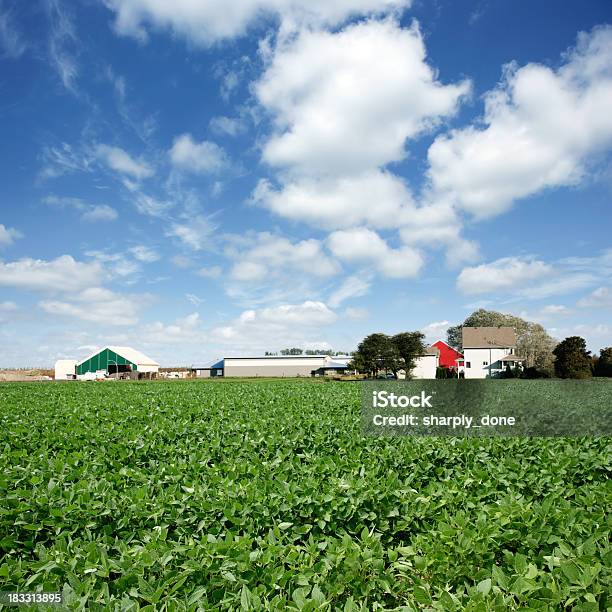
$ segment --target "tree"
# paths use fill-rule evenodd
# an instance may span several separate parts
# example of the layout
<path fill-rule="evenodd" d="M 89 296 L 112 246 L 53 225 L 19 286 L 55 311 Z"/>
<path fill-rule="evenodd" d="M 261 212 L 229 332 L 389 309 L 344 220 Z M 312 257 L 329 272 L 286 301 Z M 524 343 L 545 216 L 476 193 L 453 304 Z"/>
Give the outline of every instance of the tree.
<path fill-rule="evenodd" d="M 391 337 L 391 341 L 396 348 L 399 355 L 402 361 L 402 369 L 405 369 L 407 379 L 415 365 L 415 362 L 418 357 L 424 354 L 425 350 L 424 340 L 425 336 L 420 332 L 402 332 Z"/>
<path fill-rule="evenodd" d="M 299 348 L 287 348 L 280 351 L 281 355 L 290 356 L 298 356 L 303 354 L 303 350 Z"/>
<path fill-rule="evenodd" d="M 582 338 L 577 336 L 573 336 L 565 339 L 557 345 L 553 352 L 556 358 L 554 363 L 554 367 L 556 375 L 562 378 L 587 378 L 592 377 L 590 352 L 586 350 L 586 341 Z"/>
<path fill-rule="evenodd" d="M 601 349 L 599 357 L 597 360 L 595 368 L 595 376 L 608 377 L 612 377 L 612 347 L 609 347 Z"/>
<path fill-rule="evenodd" d="M 396 374 L 401 368 L 401 358 L 397 349 L 388 335 L 381 333 L 375 333 L 369 335 L 359 344 L 349 368 L 357 370 L 375 376 L 382 371 L 390 371 Z"/>
<path fill-rule="evenodd" d="M 553 371 L 553 350 L 556 345 L 556 340 L 550 336 L 540 324 L 526 321 L 513 315 L 479 309 L 468 316 L 462 324 L 448 328 L 447 333 L 447 344 L 458 350 L 462 350 L 462 327 L 487 327 L 506 326 L 514 328 L 517 335 L 517 353 L 525 359 L 524 368 L 536 368 L 550 375 Z"/>

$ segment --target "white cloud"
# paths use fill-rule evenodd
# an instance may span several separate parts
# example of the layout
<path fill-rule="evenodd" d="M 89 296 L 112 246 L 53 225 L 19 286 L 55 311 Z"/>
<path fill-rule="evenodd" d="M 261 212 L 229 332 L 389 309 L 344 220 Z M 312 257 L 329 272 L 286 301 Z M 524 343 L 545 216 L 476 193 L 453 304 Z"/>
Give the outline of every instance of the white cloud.
<path fill-rule="evenodd" d="M 190 293 L 186 293 L 185 298 L 192 304 L 197 307 L 201 305 L 201 304 L 206 300 L 194 294 Z"/>
<path fill-rule="evenodd" d="M 110 278 L 120 277 L 125 282 L 127 278 L 136 274 L 141 269 L 138 263 L 126 257 L 125 253 L 119 252 L 112 252 L 101 250 L 93 250 L 91 251 L 86 251 L 85 255 L 93 259 L 103 265 L 109 279 Z"/>
<path fill-rule="evenodd" d="M 43 148 L 42 154 L 42 158 L 44 165 L 40 173 L 42 178 L 56 178 L 65 174 L 76 172 L 87 172 L 91 170 L 92 157 L 89 151 L 76 150 L 69 144 L 64 142 L 59 146 L 48 146 Z"/>
<path fill-rule="evenodd" d="M 233 118 L 225 116 L 216 116 L 211 119 L 210 123 L 210 127 L 215 133 L 232 136 L 236 136 L 242 133 L 246 130 L 246 125 L 243 119 L 239 118 Z"/>
<path fill-rule="evenodd" d="M 161 201 L 150 196 L 141 193 L 137 193 L 134 199 L 134 203 L 139 213 L 154 217 L 163 217 L 172 206 L 172 203 Z"/>
<path fill-rule="evenodd" d="M 212 279 L 220 277 L 222 273 L 222 268 L 219 266 L 213 265 L 215 266 L 204 267 L 197 271 L 197 275 L 203 278 L 208 278 Z"/>
<path fill-rule="evenodd" d="M 13 228 L 6 227 L 2 224 L 0 224 L 0 247 L 4 246 L 8 246 L 12 244 L 15 240 L 21 238 L 22 234 L 17 230 Z"/>
<path fill-rule="evenodd" d="M 278 46 L 266 71 L 255 87 L 255 92 L 261 104 L 274 115 L 277 131 L 264 146 L 263 159 L 274 166 L 288 167 L 294 172 L 311 175 L 350 175 L 374 169 L 405 157 L 404 142 L 433 126 L 443 117 L 454 113 L 461 97 L 469 92 L 468 82 L 446 86 L 437 81 L 435 73 L 425 61 L 425 48 L 418 27 L 402 28 L 392 19 L 382 21 L 369 21 L 352 25 L 337 33 L 322 31 L 303 31 L 298 37 Z"/>
<path fill-rule="evenodd" d="M 577 303 L 578 306 L 582 308 L 612 308 L 612 288 L 603 286 L 594 290 L 592 293 L 585 297 L 580 299 Z"/>
<path fill-rule="evenodd" d="M 282 273 L 297 271 L 302 274 L 324 278 L 338 273 L 340 269 L 337 263 L 324 253 L 321 242 L 315 239 L 304 240 L 293 243 L 289 239 L 267 232 L 260 232 L 244 239 L 245 249 L 228 248 L 226 254 L 236 261 L 230 275 L 236 280 L 260 280 L 267 277 L 275 277 Z"/>
<path fill-rule="evenodd" d="M 380 273 L 391 278 L 413 278 L 417 276 L 424 263 L 421 253 L 412 247 L 404 246 L 398 249 L 393 249 L 375 232 L 366 228 L 356 228 L 348 230 L 339 230 L 329 235 L 328 240 L 328 246 L 333 255 L 344 261 L 353 262 L 372 263 Z"/>
<path fill-rule="evenodd" d="M 59 197 L 51 194 L 43 199 L 43 203 L 60 208 L 69 208 L 81 212 L 81 219 L 88 222 L 107 221 L 112 221 L 118 219 L 118 214 L 115 209 L 105 204 L 97 205 L 90 204 L 78 198 L 70 197 Z"/>
<path fill-rule="evenodd" d="M 535 300 L 572 292 L 594 283 L 598 277 L 593 273 L 575 270 L 562 262 L 557 262 L 553 265 L 533 258 L 521 257 L 507 257 L 491 262 L 472 267 L 463 268 L 457 279 L 457 288 L 463 293 L 469 295 L 476 295 L 488 293 L 504 293 Z"/>
<path fill-rule="evenodd" d="M 105 275 L 102 266 L 97 262 L 86 263 L 77 261 L 69 255 L 64 255 L 50 261 L 27 258 L 8 263 L 0 262 L 0 286 L 11 286 L 17 288 L 58 293 L 79 291 L 98 284 Z"/>
<path fill-rule="evenodd" d="M 562 305 L 550 304 L 543 307 L 541 312 L 545 316 L 560 316 L 569 314 L 571 311 L 566 307 L 568 306 Z"/>
<path fill-rule="evenodd" d="M 149 247 L 142 245 L 138 245 L 128 249 L 131 254 L 139 261 L 146 263 L 151 263 L 159 260 L 160 256 L 155 250 Z"/>
<path fill-rule="evenodd" d="M 176 238 L 189 248 L 196 251 L 202 250 L 208 247 L 211 243 L 211 238 L 217 226 L 208 217 L 201 214 L 190 219 L 188 223 L 173 223 L 170 228 L 166 233 L 167 236 Z"/>
<path fill-rule="evenodd" d="M 143 159 L 135 159 L 129 155 L 126 151 L 118 147 L 110 146 L 103 144 L 96 146 L 96 155 L 110 168 L 118 172 L 129 176 L 137 180 L 141 180 L 153 176 L 153 170 Z"/>
<path fill-rule="evenodd" d="M 404 220 L 409 219 L 414 209 L 412 198 L 403 181 L 398 177 L 388 172 L 377 170 L 371 170 L 356 176 L 346 176 L 315 178 L 310 177 L 293 180 L 276 190 L 267 180 L 260 181 L 253 195 L 253 200 L 257 203 L 265 206 L 278 215 L 290 219 L 329 229 L 342 229 L 364 223 L 377 228 L 395 228 Z"/>
<path fill-rule="evenodd" d="M 60 0 L 47 0 L 45 4 L 49 21 L 48 55 L 50 64 L 57 73 L 65 88 L 73 92 L 75 91 L 75 82 L 78 75 L 78 66 L 76 58 L 78 50 L 78 42 L 72 18 Z"/>
<path fill-rule="evenodd" d="M 143 308 L 143 296 L 122 295 L 101 287 L 91 287 L 78 294 L 70 301 L 42 301 L 38 304 L 44 311 L 50 314 L 78 319 L 102 325 L 107 325 L 110 327 L 135 325 L 138 321 L 138 314 Z"/>
<path fill-rule="evenodd" d="M 340 285 L 337 289 L 332 292 L 328 301 L 330 306 L 334 308 L 340 305 L 345 300 L 363 296 L 369 291 L 371 284 L 369 277 L 366 275 L 361 274 L 347 277 Z"/>
<path fill-rule="evenodd" d="M 14 311 L 18 310 L 18 308 L 17 304 L 11 301 L 2 301 L 4 302 L 0 302 L 0 312 L 14 312 Z"/>
<path fill-rule="evenodd" d="M 289 31 L 303 26 L 336 25 L 355 15 L 379 14 L 404 8 L 410 4 L 409 0 L 307 0 L 227 0 L 223 2 L 204 2 L 197 0 L 181 0 L 171 3 L 154 0 L 105 0 L 105 5 L 116 13 L 114 26 L 117 33 L 147 40 L 149 29 L 168 29 L 196 44 L 207 46 L 219 40 L 244 35 L 250 26 L 263 17 L 279 17 L 282 31 Z"/>
<path fill-rule="evenodd" d="M 465 268 L 460 273 L 457 280 L 457 287 L 463 294 L 474 295 L 500 291 L 505 292 L 522 287 L 527 283 L 543 279 L 551 275 L 553 267 L 542 261 L 517 257 L 508 257 L 499 259 L 493 262 Z"/>
<path fill-rule="evenodd" d="M 255 310 L 246 310 L 229 325 L 217 327 L 211 330 L 211 337 L 222 344 L 235 346 L 243 350 L 256 348 L 261 351 L 275 347 L 278 342 L 300 346 L 309 341 L 309 334 L 318 329 L 333 324 L 337 319 L 337 314 L 321 301 L 306 301 L 299 304 L 286 304 Z"/>
<path fill-rule="evenodd" d="M 501 86 L 485 95 L 485 112 L 481 124 L 458 130 L 437 138 L 428 152 L 432 198 L 444 197 L 478 217 L 496 215 L 508 209 L 513 201 L 549 188 L 577 184 L 583 179 L 590 156 L 606 149 L 612 144 L 612 114 L 609 109 L 612 98 L 612 27 L 607 26 L 579 35 L 577 47 L 565 55 L 565 62 L 557 71 L 539 64 L 530 64 L 519 68 L 515 64 L 507 66 Z"/>
<path fill-rule="evenodd" d="M 361 320 L 366 319 L 370 315 L 369 311 L 365 308 L 351 307 L 345 308 L 344 315 L 345 317 L 351 320 Z"/>
<path fill-rule="evenodd" d="M 455 214 L 437 220 L 422 206 L 417 206 L 406 184 L 385 167 L 406 157 L 405 143 L 436 127 L 445 118 L 455 113 L 461 101 L 471 91 L 468 81 L 445 85 L 438 80 L 435 70 L 428 65 L 423 41 L 417 25 L 404 29 L 393 19 L 355 23 L 337 32 L 305 31 L 295 37 L 280 41 L 269 53 L 268 67 L 254 88 L 258 101 L 273 117 L 274 130 L 263 146 L 263 160 L 279 170 L 275 181 L 262 180 L 253 193 L 253 201 L 284 217 L 328 229 L 347 229 L 362 225 L 368 228 L 395 229 L 405 227 L 406 247 L 379 259 L 378 270 L 393 278 L 414 276 L 422 264 L 422 257 L 413 247 L 418 232 L 420 243 L 448 248 L 451 261 L 474 261 L 477 255 L 476 246 L 461 238 Z M 428 216 L 429 222 L 415 232 L 415 219 Z"/>
<path fill-rule="evenodd" d="M 263 280 L 267 275 L 267 269 L 265 265 L 261 263 L 248 261 L 241 261 L 234 264 L 231 270 L 230 274 L 233 279 L 237 281 L 250 282 Z"/>
<path fill-rule="evenodd" d="M 223 168 L 227 163 L 226 155 L 223 149 L 215 143 L 209 141 L 195 142 L 190 134 L 183 134 L 175 139 L 169 153 L 172 162 L 174 166 L 191 172 L 204 174 L 217 172 Z"/>
<path fill-rule="evenodd" d="M 196 311 L 182 318 L 180 318 L 168 325 L 158 321 L 154 323 L 144 326 L 142 335 L 143 343 L 149 345 L 196 344 L 201 344 L 207 340 L 207 335 L 205 331 L 202 327 L 200 316 Z"/>
<path fill-rule="evenodd" d="M 14 12 L 10 9 L 4 9 L 0 2 L 0 50 L 1 48 L 0 58 L 5 57 L 13 59 L 18 59 L 27 49 L 28 45 L 24 39 L 23 34 L 19 28 L 14 17 Z"/>
<path fill-rule="evenodd" d="M 118 214 L 115 209 L 107 205 L 93 205 L 83 213 L 81 218 L 86 221 L 92 222 L 103 221 L 112 221 L 118 219 Z"/>
<path fill-rule="evenodd" d="M 445 340 L 448 327 L 451 325 L 449 321 L 444 320 L 442 321 L 437 321 L 430 323 L 423 327 L 420 331 L 425 334 L 425 341 L 430 344 L 439 340 Z"/>

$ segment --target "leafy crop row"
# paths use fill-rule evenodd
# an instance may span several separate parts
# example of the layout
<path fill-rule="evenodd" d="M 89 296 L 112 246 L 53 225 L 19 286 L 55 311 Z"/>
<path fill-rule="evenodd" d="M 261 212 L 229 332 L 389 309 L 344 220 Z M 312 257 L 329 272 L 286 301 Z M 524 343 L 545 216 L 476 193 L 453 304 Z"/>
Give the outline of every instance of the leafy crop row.
<path fill-rule="evenodd" d="M 610 442 L 606 439 L 543 439 L 363 438 L 359 432 L 359 387 L 355 384 L 317 384 L 309 382 L 197 382 L 178 383 L 72 384 L 7 384 L 0 388 L 0 590 L 62 590 L 70 608 L 108 609 L 365 610 L 377 609 L 488 610 L 605 610 L 610 604 L 612 552 L 610 545 Z"/>

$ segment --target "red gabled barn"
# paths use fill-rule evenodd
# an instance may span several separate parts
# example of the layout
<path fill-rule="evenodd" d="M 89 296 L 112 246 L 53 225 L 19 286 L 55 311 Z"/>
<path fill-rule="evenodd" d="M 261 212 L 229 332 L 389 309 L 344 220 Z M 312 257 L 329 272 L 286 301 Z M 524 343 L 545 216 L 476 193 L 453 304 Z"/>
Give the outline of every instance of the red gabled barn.
<path fill-rule="evenodd" d="M 434 347 L 438 348 L 440 352 L 439 357 L 439 365 L 448 369 L 457 369 L 458 365 L 457 360 L 463 357 L 462 353 L 456 350 L 443 341 L 440 340 L 431 345 Z"/>

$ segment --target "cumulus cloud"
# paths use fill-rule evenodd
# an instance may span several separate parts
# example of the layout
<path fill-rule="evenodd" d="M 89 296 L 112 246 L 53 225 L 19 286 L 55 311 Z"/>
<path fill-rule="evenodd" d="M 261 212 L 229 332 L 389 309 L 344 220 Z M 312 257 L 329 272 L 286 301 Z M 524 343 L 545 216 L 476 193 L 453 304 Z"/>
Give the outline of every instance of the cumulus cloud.
<path fill-rule="evenodd" d="M 324 303 L 319 301 L 306 301 L 299 304 L 286 304 L 255 310 L 246 310 L 229 325 L 216 327 L 211 330 L 211 337 L 224 345 L 237 346 L 242 349 L 249 348 L 255 348 L 261 351 L 270 348 L 281 338 L 284 343 L 300 345 L 308 341 L 309 335 L 320 328 L 330 325 L 337 320 L 337 314 Z"/>
<path fill-rule="evenodd" d="M 15 240 L 22 237 L 22 235 L 17 229 L 7 227 L 0 223 L 0 247 L 4 246 L 8 246 L 12 244 Z"/>
<path fill-rule="evenodd" d="M 263 205 L 280 216 L 327 229 L 342 229 L 365 223 L 374 228 L 395 228 L 404 220 L 408 220 L 414 211 L 414 204 L 410 193 L 402 179 L 388 172 L 379 170 L 371 170 L 355 176 L 319 177 L 305 177 L 294 180 L 276 189 L 269 180 L 261 180 L 253 194 L 254 202 Z"/>
<path fill-rule="evenodd" d="M 68 317 L 102 325 L 115 326 L 127 326 L 136 324 L 138 320 L 138 314 L 143 304 L 143 296 L 122 295 L 101 287 L 91 287 L 78 294 L 70 301 L 57 301 L 45 300 L 40 302 L 39 306 L 47 313 L 64 317 Z"/>
<path fill-rule="evenodd" d="M 63 255 L 52 260 L 41 260 L 26 258 L 11 262 L 0 262 L 0 286 L 10 286 L 16 288 L 58 293 L 79 291 L 97 285 L 105 276 L 104 271 L 99 262 L 86 263 L 77 261 L 71 255 Z"/>
<path fill-rule="evenodd" d="M 159 344 L 163 345 L 182 344 L 188 343 L 196 344 L 200 344 L 207 339 L 207 335 L 202 326 L 202 322 L 199 314 L 196 311 L 169 324 L 158 321 L 144 326 L 142 337 L 147 339 L 144 343 L 154 345 Z"/>
<path fill-rule="evenodd" d="M 524 286 L 524 284 L 549 277 L 552 273 L 553 269 L 551 265 L 539 260 L 516 257 L 509 257 L 499 259 L 493 262 L 465 268 L 460 273 L 457 280 L 457 287 L 463 294 L 475 295 L 500 291 L 504 292 Z"/>
<path fill-rule="evenodd" d="M 177 137 L 174 141 L 169 153 L 172 163 L 175 167 L 195 173 L 202 174 L 217 172 L 227 164 L 226 154 L 222 148 L 213 142 L 207 141 L 195 142 L 190 134 L 184 134 Z"/>
<path fill-rule="evenodd" d="M 216 116 L 211 119 L 209 126 L 215 133 L 230 136 L 236 136 L 244 132 L 247 127 L 244 120 L 241 118 L 233 118 L 225 116 Z"/>
<path fill-rule="evenodd" d="M 413 278 L 417 276 L 423 265 L 424 261 L 420 252 L 409 246 L 403 246 L 398 249 L 393 249 L 375 232 L 366 228 L 355 228 L 348 230 L 339 230 L 329 235 L 328 240 L 328 246 L 333 255 L 344 261 L 351 262 L 363 262 L 373 264 L 378 272 L 390 278 Z"/>
<path fill-rule="evenodd" d="M 153 170 L 143 159 L 136 159 L 131 156 L 124 150 L 118 147 L 110 146 L 103 144 L 96 146 L 96 156 L 100 159 L 111 169 L 137 180 L 141 180 L 153 176 Z"/>
<path fill-rule="evenodd" d="M 393 20 L 361 22 L 336 33 L 321 31 L 304 31 L 297 38 L 276 48 L 270 65 L 254 89 L 258 100 L 274 117 L 277 130 L 264 146 L 263 157 L 267 163 L 311 175 L 351 175 L 404 159 L 404 142 L 427 129 L 444 117 L 454 113 L 460 98 L 469 92 L 469 84 L 444 85 L 437 81 L 435 73 L 425 60 L 425 48 L 418 27 L 402 28 Z"/>
<path fill-rule="evenodd" d="M 430 214 L 416 203 L 405 182 L 386 167 L 406 157 L 405 143 L 430 130 L 455 113 L 461 101 L 471 91 L 468 80 L 446 85 L 438 80 L 435 70 L 427 63 L 424 43 L 417 25 L 404 29 L 393 19 L 356 23 L 336 32 L 304 31 L 297 36 L 280 42 L 271 51 L 267 69 L 253 88 L 258 100 L 273 119 L 273 131 L 263 147 L 263 160 L 278 170 L 275 181 L 262 180 L 253 193 L 253 201 L 281 216 L 330 230 L 347 229 L 362 225 L 379 229 L 398 229 L 406 225 L 405 236 L 411 239 L 402 252 L 380 259 L 380 266 L 388 276 L 407 277 L 415 274 L 421 264 L 420 255 L 412 246 L 415 242 L 414 219 Z M 430 215 L 429 225 L 418 230 L 428 240 L 454 249 L 453 259 L 466 260 L 475 255 L 475 248 L 460 238 L 455 218 L 436 220 Z M 410 271 L 407 262 L 415 264 Z"/>
<path fill-rule="evenodd" d="M 612 114 L 609 109 L 612 96 L 612 27 L 606 26 L 579 35 L 577 46 L 566 55 L 564 64 L 555 70 L 540 64 L 528 64 L 522 67 L 512 64 L 506 67 L 503 83 L 485 96 L 485 113 L 480 123 L 438 137 L 428 151 L 429 176 L 433 198 L 446 197 L 457 206 L 480 218 L 499 214 L 509 208 L 513 201 L 537 193 L 543 189 L 578 184 L 584 176 L 590 156 L 606 149 L 612 144 Z"/>
<path fill-rule="evenodd" d="M 612 288 L 603 286 L 596 289 L 590 294 L 580 299 L 577 303 L 578 306 L 582 308 L 612 308 Z"/>
<path fill-rule="evenodd" d="M 575 270 L 563 262 L 556 262 L 554 265 L 534 258 L 522 257 L 507 257 L 491 262 L 472 267 L 463 268 L 457 279 L 457 288 L 463 293 L 469 295 L 479 295 L 489 293 L 503 293 L 530 299 L 541 299 L 574 291 L 593 284 L 597 278 L 595 272 Z"/>
<path fill-rule="evenodd" d="M 355 15 L 379 14 L 404 8 L 410 4 L 409 0 L 307 0 L 231 0 L 223 2 L 203 2 L 196 0 L 181 0 L 171 3 L 154 0 L 105 0 L 105 5 L 115 13 L 114 27 L 117 33 L 147 40 L 149 29 L 167 29 L 195 44 L 207 46 L 219 40 L 244 35 L 248 27 L 264 16 L 280 18 L 282 30 L 286 31 L 305 26 L 336 25 Z"/>
<path fill-rule="evenodd" d="M 420 331 L 425 335 L 426 342 L 430 344 L 439 340 L 445 340 L 447 329 L 451 326 L 450 321 L 444 320 L 442 321 L 438 321 L 432 322 L 423 327 Z"/>
<path fill-rule="evenodd" d="M 279 273 L 294 272 L 322 278 L 332 276 L 340 271 L 339 265 L 324 252 L 320 240 L 311 239 L 293 242 L 286 238 L 267 232 L 260 232 L 245 239 L 243 248 L 228 248 L 226 254 L 235 260 L 231 273 L 232 279 L 245 281 L 260 280 L 267 277 L 276 277 Z"/>

